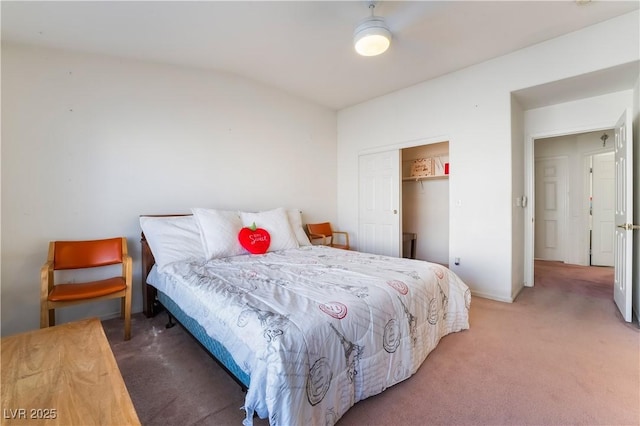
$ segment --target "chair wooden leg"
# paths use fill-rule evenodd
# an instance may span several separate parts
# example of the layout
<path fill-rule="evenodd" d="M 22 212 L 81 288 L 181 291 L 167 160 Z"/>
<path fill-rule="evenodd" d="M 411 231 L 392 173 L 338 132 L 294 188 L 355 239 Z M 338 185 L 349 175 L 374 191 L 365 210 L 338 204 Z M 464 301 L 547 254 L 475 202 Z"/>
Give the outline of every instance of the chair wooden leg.
<path fill-rule="evenodd" d="M 49 326 L 55 326 L 56 322 L 55 315 L 55 309 L 49 309 Z"/>
<path fill-rule="evenodd" d="M 129 294 L 129 297 L 123 298 L 124 306 L 124 310 L 125 332 L 124 340 L 130 340 L 131 336 L 131 298 Z"/>
<path fill-rule="evenodd" d="M 40 318 L 40 328 L 45 328 L 49 327 L 49 323 L 50 317 L 47 307 L 46 302 L 42 302 L 44 303 L 41 303 Z"/>

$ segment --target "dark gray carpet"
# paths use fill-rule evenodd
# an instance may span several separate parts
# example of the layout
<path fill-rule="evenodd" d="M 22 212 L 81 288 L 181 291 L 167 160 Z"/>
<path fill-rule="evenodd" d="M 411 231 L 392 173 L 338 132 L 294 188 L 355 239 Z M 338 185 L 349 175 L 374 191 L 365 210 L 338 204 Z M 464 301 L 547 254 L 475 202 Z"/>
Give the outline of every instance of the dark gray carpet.
<path fill-rule="evenodd" d="M 241 389 L 199 344 L 179 325 L 166 330 L 167 315 L 163 313 L 149 320 L 142 314 L 133 314 L 132 319 L 132 340 L 123 341 L 123 322 L 119 319 L 104 321 L 103 326 L 139 417 L 142 425 L 241 425 L 245 412 L 241 410 L 244 400 L 244 394 Z"/>

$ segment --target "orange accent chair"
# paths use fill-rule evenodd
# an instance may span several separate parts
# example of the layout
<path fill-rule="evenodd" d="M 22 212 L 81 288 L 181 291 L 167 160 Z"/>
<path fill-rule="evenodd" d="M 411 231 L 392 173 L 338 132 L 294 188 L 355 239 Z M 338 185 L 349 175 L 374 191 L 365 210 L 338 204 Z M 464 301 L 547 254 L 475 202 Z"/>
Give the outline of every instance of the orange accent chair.
<path fill-rule="evenodd" d="M 125 321 L 125 340 L 129 340 L 131 335 L 131 299 L 132 277 L 132 259 L 128 254 L 126 237 L 87 241 L 50 241 L 47 261 L 41 269 L 41 302 L 40 327 L 44 328 L 55 325 L 55 309 L 76 304 L 116 298 L 121 298 L 121 316 Z M 122 271 L 121 275 L 96 281 L 77 283 L 54 283 L 54 271 L 73 270 L 101 267 L 122 264 Z"/>
<path fill-rule="evenodd" d="M 333 230 L 329 221 L 323 223 L 311 224 L 307 224 L 310 240 L 322 239 L 322 244 L 337 248 L 348 250 L 350 249 L 349 240 L 349 234 L 346 232 Z M 335 234 L 343 235 L 344 244 L 335 243 Z"/>

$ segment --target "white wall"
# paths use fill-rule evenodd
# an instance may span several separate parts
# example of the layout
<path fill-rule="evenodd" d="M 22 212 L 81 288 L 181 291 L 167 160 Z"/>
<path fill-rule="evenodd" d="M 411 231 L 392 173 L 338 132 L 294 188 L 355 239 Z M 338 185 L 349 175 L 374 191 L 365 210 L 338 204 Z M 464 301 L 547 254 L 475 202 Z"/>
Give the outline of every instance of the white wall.
<path fill-rule="evenodd" d="M 512 249 L 511 294 L 511 300 L 515 299 L 524 286 L 524 230 L 525 202 L 523 198 L 526 195 L 524 173 L 518 173 L 524 170 L 524 112 L 522 107 L 512 94 L 511 99 L 511 143 L 512 155 L 511 155 L 513 171 L 512 176 L 511 200 L 512 214 L 512 238 L 511 245 Z"/>
<path fill-rule="evenodd" d="M 138 215 L 186 212 L 194 206 L 252 210 L 280 207 L 301 207 L 305 221 L 337 220 L 336 193 L 336 113 L 257 83 L 228 74 L 54 50 L 2 44 L 2 288 L 2 336 L 39 327 L 39 270 L 46 258 L 48 241 L 59 239 L 86 239 L 126 235 L 134 262 L 134 312 L 141 309 Z M 59 323 L 87 315 L 108 316 L 118 311 L 118 301 L 114 301 L 59 310 Z"/>
<path fill-rule="evenodd" d="M 520 253 L 513 254 L 512 203 L 513 173 L 524 174 L 512 156 L 511 92 L 516 90 L 566 78 L 638 60 L 638 12 L 633 13 L 494 59 L 340 111 L 338 115 L 338 214 L 341 228 L 352 232 L 357 247 L 358 205 L 352 201 L 358 198 L 358 156 L 360 152 L 377 147 L 390 147 L 413 140 L 430 139 L 443 135 L 440 140 L 449 140 L 451 169 L 450 186 L 450 266 L 470 286 L 475 294 L 499 300 L 511 301 L 514 287 L 512 269 L 519 267 L 522 258 Z M 460 266 L 453 265 L 452 257 L 461 257 Z"/>

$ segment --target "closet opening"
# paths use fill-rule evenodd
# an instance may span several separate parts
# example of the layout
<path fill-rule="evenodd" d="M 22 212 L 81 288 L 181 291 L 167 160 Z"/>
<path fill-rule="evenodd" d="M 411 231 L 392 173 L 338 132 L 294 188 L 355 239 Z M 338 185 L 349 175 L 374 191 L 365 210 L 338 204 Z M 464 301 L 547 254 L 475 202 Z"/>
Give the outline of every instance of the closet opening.
<path fill-rule="evenodd" d="M 449 258 L 449 178 L 450 169 L 449 160 L 449 141 L 435 143 L 401 149 L 402 179 L 402 256 L 406 258 L 413 258 L 441 264 L 448 266 Z"/>

